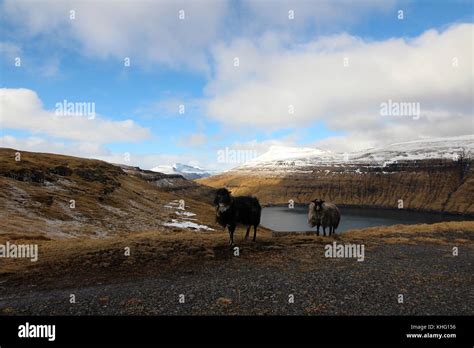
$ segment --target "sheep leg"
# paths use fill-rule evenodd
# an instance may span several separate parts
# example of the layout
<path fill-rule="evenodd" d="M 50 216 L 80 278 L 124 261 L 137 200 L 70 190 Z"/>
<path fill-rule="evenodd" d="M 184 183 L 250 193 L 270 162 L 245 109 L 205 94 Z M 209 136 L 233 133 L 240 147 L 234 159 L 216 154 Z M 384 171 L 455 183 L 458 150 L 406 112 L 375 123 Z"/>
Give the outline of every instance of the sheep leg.
<path fill-rule="evenodd" d="M 229 226 L 228 227 L 230 239 L 229 245 L 232 246 L 234 245 L 234 234 L 236 226 L 231 225 Z"/>
<path fill-rule="evenodd" d="M 327 227 L 323 226 L 323 235 L 326 236 L 326 228 Z"/>
<path fill-rule="evenodd" d="M 246 232 L 245 239 L 246 241 L 249 237 L 249 235 L 251 226 L 249 225 Z"/>
<path fill-rule="evenodd" d="M 254 231 L 253 242 L 257 241 L 256 240 L 257 229 L 257 225 L 254 225 Z"/>
<path fill-rule="evenodd" d="M 319 235 L 320 230 L 320 226 L 318 223 L 317 227 L 317 231 L 316 232 L 318 237 Z"/>

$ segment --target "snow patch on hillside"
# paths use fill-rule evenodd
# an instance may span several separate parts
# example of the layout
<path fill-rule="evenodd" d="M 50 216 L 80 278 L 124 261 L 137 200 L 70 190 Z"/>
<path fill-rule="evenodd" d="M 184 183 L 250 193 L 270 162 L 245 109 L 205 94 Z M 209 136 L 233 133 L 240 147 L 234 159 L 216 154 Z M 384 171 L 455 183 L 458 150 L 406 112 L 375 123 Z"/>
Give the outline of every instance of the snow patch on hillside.
<path fill-rule="evenodd" d="M 200 230 L 206 230 L 213 231 L 214 229 L 209 227 L 205 225 L 201 225 L 190 220 L 196 221 L 197 219 L 192 217 L 197 215 L 193 212 L 187 211 L 180 205 L 179 201 L 175 200 L 168 203 L 163 207 L 170 209 L 177 209 L 173 212 L 177 215 L 177 219 L 171 219 L 171 222 L 167 222 L 163 224 L 164 226 Z"/>
<path fill-rule="evenodd" d="M 293 160 L 318 157 L 319 158 L 332 158 L 333 156 L 332 152 L 322 150 L 320 149 L 304 147 L 302 148 L 295 147 L 277 146 L 272 146 L 269 151 L 258 157 L 246 163 L 251 164 L 252 162 L 279 161 L 290 159 Z"/>
<path fill-rule="evenodd" d="M 205 225 L 201 225 L 190 221 L 179 221 L 175 219 L 172 219 L 172 222 L 166 223 L 164 223 L 164 226 L 173 227 L 183 228 L 187 229 L 208 230 L 213 231 L 214 229 L 209 227 Z"/>

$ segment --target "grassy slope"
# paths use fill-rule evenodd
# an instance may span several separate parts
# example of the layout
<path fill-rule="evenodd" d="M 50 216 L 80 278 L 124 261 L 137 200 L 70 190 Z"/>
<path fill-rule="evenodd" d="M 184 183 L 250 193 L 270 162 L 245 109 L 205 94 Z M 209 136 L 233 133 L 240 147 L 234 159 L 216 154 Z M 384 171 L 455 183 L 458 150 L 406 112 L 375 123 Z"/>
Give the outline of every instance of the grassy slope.
<path fill-rule="evenodd" d="M 118 167 L 101 161 L 57 155 L 22 152 L 22 160 L 17 163 L 14 159 L 15 150 L 7 149 L 0 149 L 0 230 L 3 235 L 7 234 L 12 238 L 18 235 L 40 236 L 47 238 L 78 236 L 86 235 L 91 236 L 117 235 L 156 228 L 176 217 L 174 210 L 164 208 L 169 202 L 183 199 L 190 210 L 204 205 L 212 211 L 211 207 L 199 199 L 200 192 L 197 188 L 185 190 L 171 191 L 148 182 L 135 175 L 127 174 Z M 70 208 L 70 200 L 75 200 L 75 209 Z"/>

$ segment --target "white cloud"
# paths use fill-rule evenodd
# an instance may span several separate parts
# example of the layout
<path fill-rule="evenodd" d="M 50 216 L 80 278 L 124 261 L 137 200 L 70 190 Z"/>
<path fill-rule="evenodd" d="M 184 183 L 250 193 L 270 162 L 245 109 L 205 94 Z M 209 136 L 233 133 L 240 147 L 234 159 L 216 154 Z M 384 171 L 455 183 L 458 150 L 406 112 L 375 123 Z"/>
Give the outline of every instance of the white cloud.
<path fill-rule="evenodd" d="M 287 48 L 274 37 L 268 34 L 259 40 L 237 39 L 230 44 L 218 46 L 214 52 L 216 63 L 215 77 L 207 86 L 207 113 L 211 118 L 232 126 L 251 126 L 263 129 L 275 129 L 287 127 L 304 127 L 317 121 L 324 121 L 331 130 L 345 132 L 351 135 L 361 143 L 372 143 L 376 140 L 386 141 L 429 136 L 456 135 L 473 133 L 473 118 L 472 102 L 473 88 L 472 49 L 470 45 L 474 24 L 459 24 L 442 31 L 430 30 L 412 40 L 394 39 L 378 42 L 370 42 L 346 34 L 324 37 L 312 42 Z M 421 109 L 421 117 L 418 121 L 411 118 L 384 117 L 380 115 L 380 104 L 389 100 L 403 102 L 419 102 Z M 234 68 L 232 59 L 239 56 L 240 66 Z M 344 68 L 344 58 L 348 58 L 349 66 Z M 289 113 L 289 105 L 294 106 L 294 114 Z M 454 57 L 458 62 L 458 67 L 453 66 Z"/>
<path fill-rule="evenodd" d="M 5 19 L 15 25 L 17 29 L 14 33 L 20 39 L 31 38 L 37 42 L 42 39 L 54 49 L 62 50 L 66 47 L 82 55 L 95 58 L 106 58 L 111 57 L 122 60 L 126 57 L 130 57 L 132 65 L 156 63 L 175 68 L 185 67 L 191 70 L 210 73 L 208 58 L 209 51 L 216 42 L 226 41 L 237 33 L 251 36 L 271 30 L 281 32 L 297 32 L 310 28 L 349 26 L 364 19 L 367 14 L 385 12 L 393 8 L 394 0 L 368 0 L 358 3 L 348 1 L 322 0 L 301 0 L 249 1 L 235 2 L 228 0 L 197 0 L 121 1 L 108 0 L 94 1 L 73 0 L 69 1 L 45 0 L 5 0 L 0 6 L 5 15 Z M 295 11 L 295 19 L 290 22 L 287 17 L 289 8 Z M 179 20 L 179 10 L 184 10 L 185 20 Z M 75 19 L 70 19 L 71 11 L 74 11 Z"/>
<path fill-rule="evenodd" d="M 48 65 L 40 67 L 44 76 L 58 74 L 64 47 L 86 57 L 103 59 L 130 57 L 132 65 L 157 63 L 174 68 L 186 68 L 209 73 L 212 78 L 206 88 L 206 99 L 197 102 L 174 97 L 137 109 L 137 114 L 144 117 L 175 115 L 179 104 L 185 100 L 186 113 L 205 110 L 210 117 L 229 127 L 241 126 L 254 131 L 290 127 L 304 129 L 307 125 L 323 121 L 330 130 L 347 135 L 319 140 L 313 145 L 345 151 L 392 142 L 432 136 L 447 136 L 473 133 L 473 115 L 472 24 L 455 25 L 441 32 L 431 30 L 413 39 L 391 39 L 383 41 L 369 41 L 347 34 L 321 36 L 325 31 L 338 32 L 375 11 L 380 13 L 394 10 L 394 1 L 368 1 L 359 2 L 319 0 L 315 5 L 315 1 L 245 1 L 237 3 L 216 0 L 190 1 L 56 1 L 52 0 L 30 1 L 5 0 L 0 6 L 5 17 L 15 29 L 7 36 L 9 41 L 0 45 L 0 52 L 10 57 L 28 54 L 30 46 L 40 46 L 52 54 Z M 111 153 L 101 145 L 113 141 L 137 141 L 148 137 L 148 131 L 130 120 L 116 121 L 99 117 L 95 119 L 58 117 L 50 110 L 46 110 L 34 91 L 23 89 L 13 90 L 3 89 L 1 93 L 2 126 L 30 131 L 35 137 L 17 141 L 35 151 L 48 147 L 72 153 L 103 157 L 119 162 L 123 155 Z M 380 103 L 388 100 L 420 102 L 422 119 L 380 117 Z M 298 140 L 279 139 L 270 141 L 233 144 L 232 147 L 247 146 L 262 154 L 271 145 L 291 145 Z M 188 162 L 193 159 L 181 156 L 141 157 L 143 167 L 152 167 L 160 163 Z M 205 139 L 198 134 L 188 139 L 190 144 L 204 144 Z M 215 154 L 200 154 L 199 160 L 213 162 Z M 295 9 L 295 21 L 288 22 L 288 9 Z M 178 13 L 180 9 L 185 9 L 186 19 L 179 22 Z M 61 140 L 46 140 L 37 136 L 42 134 Z M 240 65 L 237 69 L 232 64 L 235 57 L 239 57 Z M 76 19 L 70 20 L 70 10 L 75 10 Z M 342 66 L 346 56 L 349 60 L 349 67 Z M 459 66 L 453 67 L 453 58 L 458 58 Z M 294 107 L 294 114 L 288 113 L 290 105 Z M 308 33 L 318 34 L 317 38 L 309 37 Z M 240 37 L 230 40 L 237 32 Z"/>
<path fill-rule="evenodd" d="M 214 41 L 219 33 L 219 24 L 223 23 L 227 9 L 227 2 L 215 0 L 197 1 L 120 1 L 104 0 L 95 2 L 89 1 L 57 1 L 53 0 L 31 1 L 6 0 L 2 7 L 8 20 L 21 25 L 22 30 L 18 33 L 38 40 L 43 35 L 54 36 L 55 42 L 68 47 L 85 56 L 103 58 L 113 57 L 122 60 L 126 57 L 130 57 L 132 66 L 137 63 L 145 64 L 156 63 L 178 68 L 182 65 L 193 70 L 207 71 L 208 65 L 205 50 L 208 44 Z M 185 20 L 180 20 L 178 16 L 180 10 L 184 10 Z M 70 19 L 70 11 L 75 11 L 75 19 Z"/>
<path fill-rule="evenodd" d="M 107 158 L 111 155 L 110 151 L 100 144 L 85 142 L 76 142 L 60 141 L 44 138 L 39 136 L 17 137 L 10 135 L 5 135 L 0 138 L 0 146 L 25 151 L 39 152 L 61 154 L 72 156 L 103 159 Z"/>
<path fill-rule="evenodd" d="M 119 121 L 105 119 L 99 116 L 92 119 L 82 116 L 56 116 L 54 110 L 46 110 L 36 92 L 28 89 L 12 89 L 2 88 L 0 92 L 0 127 L 3 132 L 13 129 L 27 132 L 33 135 L 22 137 L 6 134 L 0 137 L 0 146 L 26 151 L 52 153 L 99 159 L 112 163 L 119 163 L 149 169 L 161 164 L 188 163 L 192 165 L 215 169 L 216 154 L 212 153 L 192 152 L 181 154 L 169 154 L 163 153 L 137 154 L 132 151 L 125 151 L 121 153 L 113 152 L 105 146 L 114 142 L 131 142 L 143 140 L 149 137 L 149 130 L 139 126 L 131 120 Z M 197 133 L 180 140 L 191 148 L 207 144 L 208 138 L 202 133 Z"/>
<path fill-rule="evenodd" d="M 88 142 L 66 142 L 56 141 L 36 136 L 24 137 L 21 138 L 9 135 L 4 135 L 0 140 L 0 146 L 25 151 L 39 152 L 59 154 L 103 160 L 110 163 L 123 164 L 133 166 L 138 166 L 144 169 L 149 169 L 159 164 L 190 163 L 199 164 L 198 160 L 193 162 L 190 156 L 185 156 L 166 154 L 138 154 L 131 152 L 126 152 L 120 153 L 111 151 L 102 145 Z"/>
<path fill-rule="evenodd" d="M 60 116 L 55 114 L 55 110 L 45 110 L 36 92 L 28 89 L 17 89 L 1 88 L 0 93 L 1 128 L 22 130 L 37 134 L 47 135 L 52 137 L 75 141 L 101 144 L 105 144 L 115 142 L 130 142 L 139 141 L 148 138 L 150 134 L 149 130 L 138 125 L 133 121 L 129 119 L 121 121 L 111 120 L 98 116 L 93 119 L 83 116 Z"/>

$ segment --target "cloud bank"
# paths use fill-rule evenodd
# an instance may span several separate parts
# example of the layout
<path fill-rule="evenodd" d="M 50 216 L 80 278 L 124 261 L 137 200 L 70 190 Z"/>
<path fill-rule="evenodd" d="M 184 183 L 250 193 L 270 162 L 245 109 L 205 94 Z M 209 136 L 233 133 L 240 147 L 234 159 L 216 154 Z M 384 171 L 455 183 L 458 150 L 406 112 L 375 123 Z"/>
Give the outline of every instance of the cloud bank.
<path fill-rule="evenodd" d="M 209 117 L 220 122 L 234 126 L 250 125 L 262 129 L 276 129 L 288 127 L 303 127 L 317 121 L 324 121 L 331 130 L 343 132 L 368 144 L 375 138 L 381 138 L 385 142 L 423 137 L 468 134 L 473 132 L 472 97 L 473 93 L 472 46 L 465 44 L 471 42 L 474 28 L 473 24 L 461 24 L 452 26 L 441 32 L 430 30 L 412 39 L 392 39 L 384 41 L 368 41 L 346 34 L 321 37 L 305 44 L 297 44 L 289 48 L 286 38 L 267 34 L 258 40 L 238 39 L 227 45 L 221 45 L 214 50 L 216 73 L 207 86 L 206 106 Z M 389 117 L 381 115 L 381 104 L 390 100 L 397 102 L 419 102 L 421 117 Z M 239 57 L 239 66 L 234 66 L 233 59 Z"/>
<path fill-rule="evenodd" d="M 149 130 L 138 125 L 131 119 L 120 121 L 107 119 L 100 116 L 90 119 L 83 115 L 71 116 L 57 115 L 55 110 L 46 110 L 36 92 L 29 89 L 18 89 L 0 88 L 0 99 L 1 121 L 2 128 L 28 131 L 33 134 L 46 135 L 51 137 L 74 141 L 101 144 L 124 141 L 130 142 L 134 142 L 146 139 L 150 136 Z"/>

